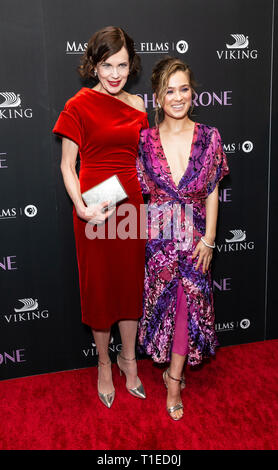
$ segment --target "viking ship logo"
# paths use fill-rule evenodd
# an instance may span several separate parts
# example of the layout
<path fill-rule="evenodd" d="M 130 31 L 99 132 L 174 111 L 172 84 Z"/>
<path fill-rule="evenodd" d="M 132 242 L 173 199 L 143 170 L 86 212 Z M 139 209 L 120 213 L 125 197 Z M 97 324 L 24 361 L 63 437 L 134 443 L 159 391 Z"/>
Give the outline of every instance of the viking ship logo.
<path fill-rule="evenodd" d="M 230 230 L 230 231 L 233 235 L 234 236 L 230 239 L 226 239 L 224 240 L 228 243 L 232 243 L 241 242 L 245 240 L 246 238 L 246 231 L 238 230 L 238 229 L 236 230 Z"/>
<path fill-rule="evenodd" d="M 21 99 L 19 94 L 16 95 L 14 92 L 0 92 L 0 96 L 5 100 L 1 103 L 0 104 L 0 108 L 12 108 L 20 106 L 21 102 Z"/>
<path fill-rule="evenodd" d="M 230 35 L 234 38 L 234 42 L 232 45 L 226 44 L 227 49 L 244 49 L 248 47 L 249 43 L 249 41 L 248 36 L 244 36 L 243 34 L 232 34 Z"/>
<path fill-rule="evenodd" d="M 37 299 L 27 298 L 23 299 L 17 299 L 24 305 L 20 308 L 14 308 L 14 311 L 18 313 L 18 312 L 22 313 L 23 312 L 36 310 L 38 308 L 38 304 Z"/>

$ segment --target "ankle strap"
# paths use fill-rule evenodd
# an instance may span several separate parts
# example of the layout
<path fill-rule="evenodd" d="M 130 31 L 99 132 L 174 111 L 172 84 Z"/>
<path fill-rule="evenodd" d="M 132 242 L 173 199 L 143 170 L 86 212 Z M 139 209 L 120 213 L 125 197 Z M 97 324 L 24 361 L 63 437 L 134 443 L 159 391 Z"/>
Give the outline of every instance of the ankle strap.
<path fill-rule="evenodd" d="M 132 361 L 136 360 L 136 357 L 132 358 L 133 359 L 125 358 L 125 357 L 120 354 L 122 353 L 119 353 L 119 356 L 123 359 L 127 361 Z"/>
<path fill-rule="evenodd" d="M 105 363 L 99 360 L 98 359 L 98 363 L 102 365 L 110 365 L 111 363 L 110 359 L 109 361 Z"/>
<path fill-rule="evenodd" d="M 178 382 L 183 383 L 183 381 L 184 381 L 182 377 L 179 379 L 173 377 L 169 374 L 169 370 L 168 368 L 166 372 L 168 376 L 168 377 L 173 380 Z"/>

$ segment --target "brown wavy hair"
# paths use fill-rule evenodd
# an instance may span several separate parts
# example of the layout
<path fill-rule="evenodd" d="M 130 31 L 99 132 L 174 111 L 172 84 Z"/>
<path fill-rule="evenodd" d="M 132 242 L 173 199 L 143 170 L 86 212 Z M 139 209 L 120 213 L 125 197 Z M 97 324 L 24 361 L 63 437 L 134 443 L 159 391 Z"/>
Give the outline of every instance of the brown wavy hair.
<path fill-rule="evenodd" d="M 122 47 L 126 47 L 129 57 L 130 75 L 136 75 L 141 68 L 140 57 L 136 54 L 133 40 L 122 28 L 113 26 L 108 26 L 98 31 L 89 39 L 87 47 L 81 59 L 81 64 L 78 69 L 79 73 L 83 79 L 98 79 L 94 75 L 94 69 L 98 63 L 104 61 L 111 56 L 120 51 Z"/>
<path fill-rule="evenodd" d="M 154 66 L 151 77 L 152 89 L 155 94 L 156 98 L 155 119 L 156 126 L 164 120 L 164 112 L 162 108 L 164 101 L 169 81 L 171 75 L 178 71 L 182 71 L 188 73 L 189 80 L 189 84 L 193 93 L 195 93 L 194 89 L 197 85 L 192 72 L 190 66 L 178 58 L 167 56 L 161 60 Z M 189 113 L 192 114 L 193 107 L 192 107 Z M 161 107 L 158 107 L 158 101 L 161 105 Z"/>

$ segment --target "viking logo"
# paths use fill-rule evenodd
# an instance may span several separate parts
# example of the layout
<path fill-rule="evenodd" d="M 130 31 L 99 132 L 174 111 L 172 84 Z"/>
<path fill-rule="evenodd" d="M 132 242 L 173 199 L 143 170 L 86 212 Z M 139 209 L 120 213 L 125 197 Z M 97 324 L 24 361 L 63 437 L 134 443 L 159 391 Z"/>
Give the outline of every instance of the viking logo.
<path fill-rule="evenodd" d="M 243 34 L 231 34 L 235 41 L 232 45 L 226 44 L 227 49 L 244 49 L 248 47 L 249 43 L 248 36 L 244 36 Z"/>
<path fill-rule="evenodd" d="M 246 232 L 241 230 L 230 230 L 230 231 L 233 235 L 234 236 L 230 239 L 226 239 L 224 240 L 228 243 L 232 243 L 241 242 L 245 240 L 246 238 Z"/>
<path fill-rule="evenodd" d="M 14 308 L 14 311 L 18 313 L 19 312 L 23 312 L 36 310 L 38 308 L 38 304 L 37 299 L 27 298 L 23 299 L 18 299 L 19 301 L 23 303 L 23 307 L 19 308 Z"/>
<path fill-rule="evenodd" d="M 19 94 L 17 95 L 13 92 L 0 92 L 0 94 L 4 99 L 5 100 L 1 103 L 0 104 L 0 108 L 12 108 L 20 106 L 21 102 L 21 99 Z"/>

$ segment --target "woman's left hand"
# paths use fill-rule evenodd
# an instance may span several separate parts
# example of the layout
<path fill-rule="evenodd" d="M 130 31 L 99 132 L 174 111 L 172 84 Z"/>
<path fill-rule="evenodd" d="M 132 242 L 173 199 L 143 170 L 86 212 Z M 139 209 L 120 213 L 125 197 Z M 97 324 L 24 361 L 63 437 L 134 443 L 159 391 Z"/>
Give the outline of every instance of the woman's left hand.
<path fill-rule="evenodd" d="M 195 269 L 197 271 L 202 263 L 202 270 L 204 274 L 208 270 L 213 254 L 213 249 L 208 247 L 204 245 L 204 243 L 200 240 L 197 245 L 193 253 L 192 258 L 193 259 L 195 259 L 198 255 L 198 260 Z"/>

